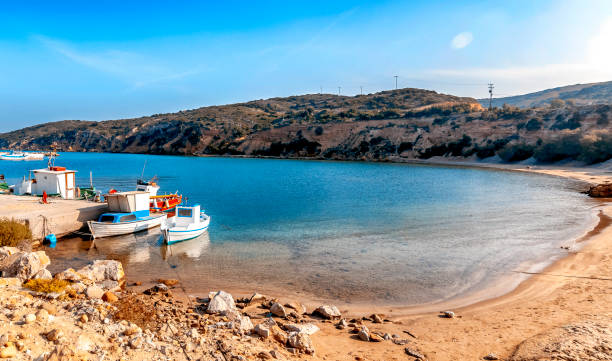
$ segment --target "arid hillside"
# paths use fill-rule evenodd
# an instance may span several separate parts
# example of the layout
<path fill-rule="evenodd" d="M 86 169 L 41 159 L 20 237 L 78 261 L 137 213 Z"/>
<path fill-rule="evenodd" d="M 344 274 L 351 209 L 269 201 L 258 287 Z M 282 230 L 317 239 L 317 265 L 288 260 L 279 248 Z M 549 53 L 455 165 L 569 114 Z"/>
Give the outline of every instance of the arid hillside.
<path fill-rule="evenodd" d="M 583 105 L 604 104 L 612 102 L 612 82 L 602 82 L 598 83 L 578 84 L 548 89 L 528 94 L 498 98 L 494 98 L 492 104 L 497 107 L 501 107 L 505 104 L 523 108 L 549 106 L 554 101 L 558 102 L 561 100 L 572 105 Z M 489 99 L 478 99 L 483 106 L 488 107 Z"/>
<path fill-rule="evenodd" d="M 354 97 L 321 94 L 275 98 L 230 105 L 206 107 L 169 114 L 158 114 L 147 117 L 96 122 L 86 121 L 66 121 L 43 124 L 0 135 L 0 145 L 4 148 L 47 150 L 54 143 L 61 150 L 200 155 L 233 155 L 358 160 L 398 161 L 404 159 L 425 159 L 436 156 L 483 158 L 498 157 L 503 161 L 512 162 L 533 158 L 540 162 L 555 162 L 568 159 L 592 163 L 604 161 L 612 157 L 612 135 L 608 132 L 612 106 L 605 104 L 576 106 L 568 102 L 556 102 L 548 106 L 524 109 L 507 105 L 487 112 L 475 99 L 457 97 L 419 89 L 402 89 Z"/>

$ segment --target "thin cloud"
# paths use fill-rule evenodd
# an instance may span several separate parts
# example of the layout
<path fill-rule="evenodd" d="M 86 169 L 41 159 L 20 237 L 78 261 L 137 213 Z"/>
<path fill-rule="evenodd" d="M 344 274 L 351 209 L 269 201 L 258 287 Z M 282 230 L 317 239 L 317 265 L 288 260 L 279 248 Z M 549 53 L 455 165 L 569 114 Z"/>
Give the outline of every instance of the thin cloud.
<path fill-rule="evenodd" d="M 76 63 L 98 71 L 116 76 L 130 84 L 133 89 L 143 87 L 151 84 L 172 81 L 196 75 L 209 70 L 202 66 L 184 71 L 178 71 L 155 63 L 155 59 L 150 59 L 137 53 L 111 49 L 105 50 L 98 52 L 88 52 L 76 50 L 74 46 L 62 41 L 39 35 L 33 37 L 49 49 Z"/>
<path fill-rule="evenodd" d="M 458 34 L 452 39 L 451 43 L 451 47 L 454 49 L 462 49 L 469 45 L 473 40 L 473 34 L 470 32 L 463 32 Z"/>

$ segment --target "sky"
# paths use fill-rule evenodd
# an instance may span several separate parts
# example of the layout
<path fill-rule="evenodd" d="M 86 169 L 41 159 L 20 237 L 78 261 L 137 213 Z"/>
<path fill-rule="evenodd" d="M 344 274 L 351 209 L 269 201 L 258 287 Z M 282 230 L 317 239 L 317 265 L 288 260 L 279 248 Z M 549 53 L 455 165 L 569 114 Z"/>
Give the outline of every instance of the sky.
<path fill-rule="evenodd" d="M 285 1 L 109 1 L 44 1 L 3 2 L 0 6 L 0 131 L 7 131 L 35 124 L 66 119 L 101 120 L 133 117 L 281 96 L 324 92 L 347 95 L 394 89 L 396 75 L 399 87 L 423 88 L 462 96 L 487 97 L 487 83 L 494 82 L 496 97 L 520 94 L 564 85 L 612 80 L 612 1 L 539 0 L 487 1 Z"/>

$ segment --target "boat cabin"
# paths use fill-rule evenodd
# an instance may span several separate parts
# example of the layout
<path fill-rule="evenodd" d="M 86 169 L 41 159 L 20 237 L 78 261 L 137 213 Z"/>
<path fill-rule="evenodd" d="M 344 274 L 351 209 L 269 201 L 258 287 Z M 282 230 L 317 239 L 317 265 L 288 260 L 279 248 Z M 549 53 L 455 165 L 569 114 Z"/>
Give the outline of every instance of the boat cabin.
<path fill-rule="evenodd" d="M 23 179 L 22 182 L 15 187 L 15 194 L 20 195 L 22 194 L 41 195 L 45 192 L 50 196 L 57 195 L 65 199 L 74 199 L 77 197 L 76 190 L 75 170 L 68 170 L 63 167 L 52 166 L 47 168 L 31 170 L 34 179 Z"/>
<path fill-rule="evenodd" d="M 138 212 L 122 213 L 105 213 L 99 216 L 98 222 L 111 223 L 124 223 L 131 222 L 140 221 L 149 216 L 149 211 L 136 211 Z"/>
<path fill-rule="evenodd" d="M 175 226 L 184 226 L 189 224 L 200 223 L 200 206 L 201 205 L 197 204 L 193 206 L 177 206 L 175 210 Z"/>
<path fill-rule="evenodd" d="M 104 196 L 111 212 L 126 213 L 144 211 L 149 212 L 149 193 L 142 191 L 132 191 L 128 192 L 119 192 L 108 194 Z"/>

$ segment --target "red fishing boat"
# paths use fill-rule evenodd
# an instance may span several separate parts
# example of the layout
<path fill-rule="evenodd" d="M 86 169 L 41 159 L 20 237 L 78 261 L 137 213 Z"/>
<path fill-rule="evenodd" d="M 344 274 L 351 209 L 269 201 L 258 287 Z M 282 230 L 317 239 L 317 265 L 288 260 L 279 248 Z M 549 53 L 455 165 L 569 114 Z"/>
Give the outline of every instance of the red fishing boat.
<path fill-rule="evenodd" d="M 174 210 L 174 208 L 182 202 L 182 195 L 176 194 L 169 194 L 165 195 L 160 195 L 150 196 L 150 212 L 168 212 Z"/>

